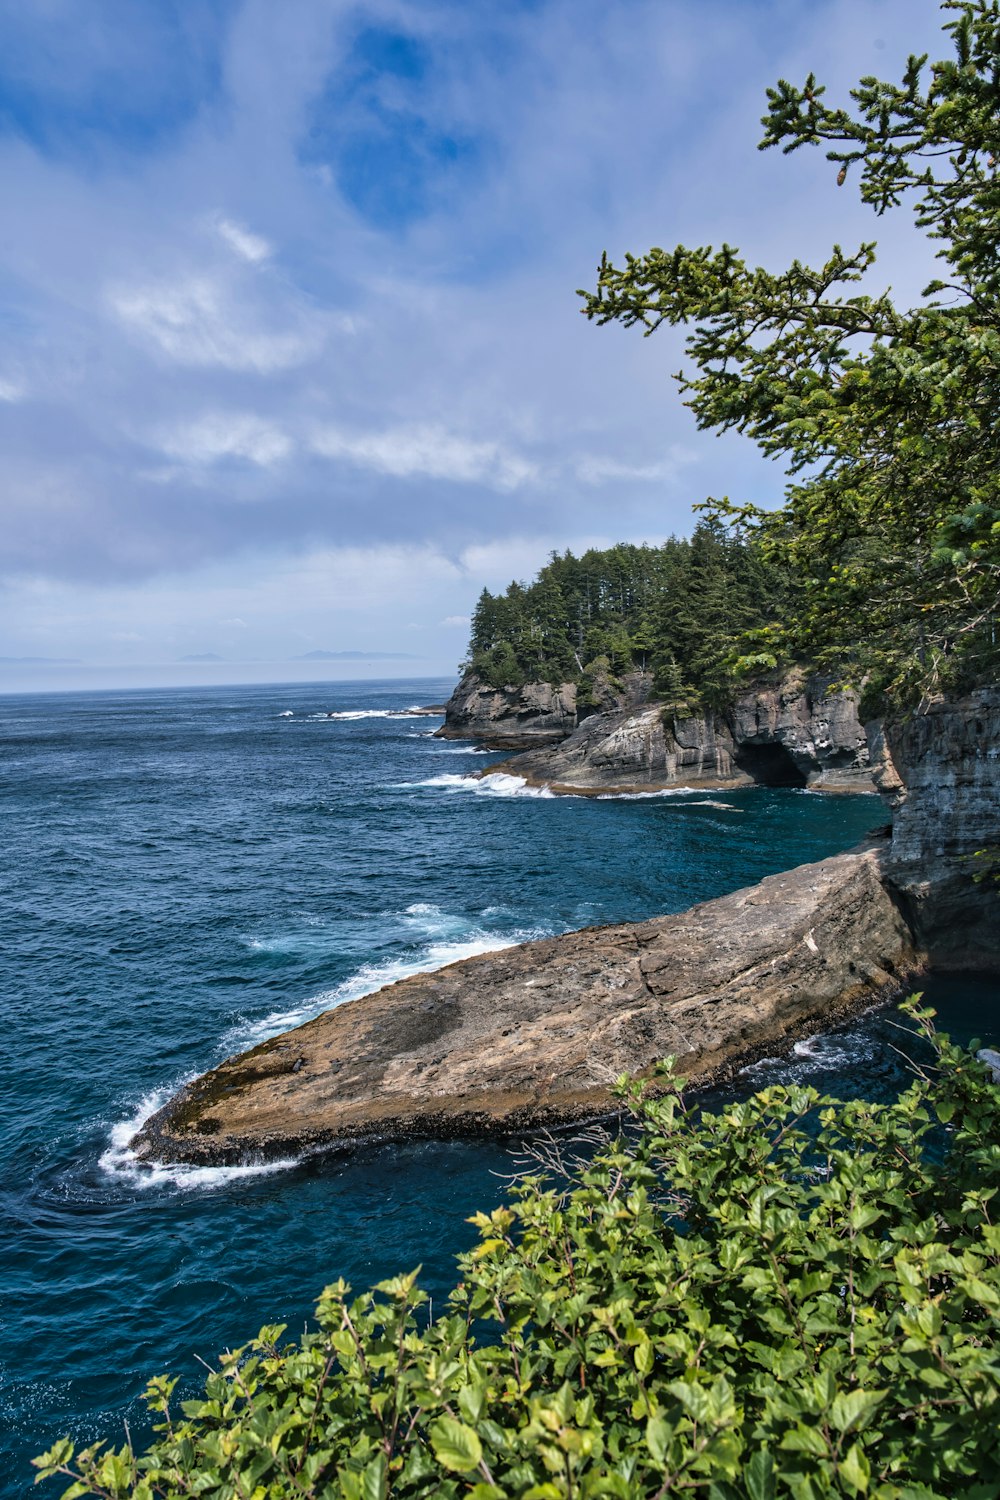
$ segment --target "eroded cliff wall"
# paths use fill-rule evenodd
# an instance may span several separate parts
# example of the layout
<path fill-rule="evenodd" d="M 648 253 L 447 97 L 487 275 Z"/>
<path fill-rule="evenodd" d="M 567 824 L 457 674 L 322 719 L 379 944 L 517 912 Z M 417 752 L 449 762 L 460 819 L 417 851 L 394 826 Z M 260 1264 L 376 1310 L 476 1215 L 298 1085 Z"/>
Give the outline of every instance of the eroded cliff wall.
<path fill-rule="evenodd" d="M 494 687 L 467 671 L 446 705 L 445 723 L 438 736 L 449 739 L 476 738 L 492 749 L 517 750 L 557 744 L 572 734 L 586 717 L 595 713 L 623 715 L 645 702 L 653 685 L 650 675 L 635 672 L 614 683 L 607 678 L 595 678 L 585 702 L 574 681 L 555 684 L 539 681 L 518 686 Z"/>
<path fill-rule="evenodd" d="M 514 705 L 493 691 L 463 684 L 450 705 L 451 715 L 445 732 L 450 738 L 471 734 L 503 749 L 512 741 L 503 739 L 512 711 L 520 714 L 520 743 L 532 747 L 503 765 L 503 771 L 574 790 L 651 789 L 673 786 L 733 786 L 753 784 L 869 789 L 867 736 L 858 716 L 856 695 L 843 691 L 831 692 L 828 678 L 793 671 L 745 690 L 725 712 L 690 716 L 648 701 L 649 678 L 633 678 L 609 711 L 594 713 L 560 736 L 548 720 L 535 719 L 536 729 L 528 730 L 535 695 L 524 689 Z M 499 712 L 491 728 L 483 718 Z"/>
<path fill-rule="evenodd" d="M 886 877 L 901 895 L 917 938 L 938 965 L 951 968 L 1000 967 L 1000 887 L 989 877 L 986 861 L 974 858 L 980 850 L 1000 850 L 1000 687 L 992 686 L 961 699 L 932 701 L 886 727 L 869 725 L 874 780 L 893 813 L 893 835 L 886 862 Z"/>

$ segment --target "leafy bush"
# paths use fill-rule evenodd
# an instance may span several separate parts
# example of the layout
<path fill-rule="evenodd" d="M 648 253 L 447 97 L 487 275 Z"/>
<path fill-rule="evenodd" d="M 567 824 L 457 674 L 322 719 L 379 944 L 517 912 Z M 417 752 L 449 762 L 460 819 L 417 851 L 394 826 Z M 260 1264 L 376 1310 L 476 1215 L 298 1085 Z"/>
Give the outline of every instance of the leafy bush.
<path fill-rule="evenodd" d="M 719 1500 L 860 1496 L 983 1500 L 1000 1494 L 1000 1366 L 996 1338 L 1000 1296 L 1000 1099 L 975 1058 L 932 1032 L 928 1011 L 910 1010 L 933 1044 L 933 1061 L 896 1103 L 835 1102 L 803 1087 L 771 1087 L 716 1114 L 699 1114 L 683 1101 L 679 1080 L 658 1079 L 659 1098 L 637 1083 L 621 1091 L 640 1127 L 633 1141 L 618 1140 L 565 1185 L 535 1176 L 517 1186 L 510 1206 L 476 1218 L 480 1243 L 459 1261 L 462 1277 L 444 1314 L 433 1319 L 414 1275 L 396 1277 L 357 1299 L 338 1281 L 319 1300 L 316 1332 L 282 1347 L 282 1327 L 265 1328 L 250 1346 L 223 1356 L 200 1397 L 173 1408 L 171 1379 L 154 1379 L 147 1395 L 162 1424 L 149 1451 L 89 1449 L 75 1456 L 67 1439 L 36 1461 L 42 1475 L 69 1475 L 69 1495 L 287 1500 L 293 1497 L 518 1497 L 522 1500 L 683 1495 Z"/>

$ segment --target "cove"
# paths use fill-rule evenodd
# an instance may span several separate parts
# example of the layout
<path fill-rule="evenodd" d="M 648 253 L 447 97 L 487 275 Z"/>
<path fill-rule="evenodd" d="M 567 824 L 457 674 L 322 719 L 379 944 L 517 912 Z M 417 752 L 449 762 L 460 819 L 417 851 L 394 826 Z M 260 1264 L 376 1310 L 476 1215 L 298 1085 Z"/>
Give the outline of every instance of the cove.
<path fill-rule="evenodd" d="M 472 1240 L 465 1216 L 502 1199 L 514 1147 L 498 1142 L 415 1143 L 254 1172 L 137 1168 L 122 1146 L 135 1123 L 181 1082 L 232 1052 L 400 976 L 503 944 L 683 909 L 784 869 L 850 847 L 885 817 L 875 797 L 827 797 L 783 788 L 606 800 L 536 796 L 511 778 L 489 787 L 472 776 L 496 758 L 429 737 L 435 726 L 400 711 L 447 697 L 450 682 L 413 682 L 5 698 L 0 704 L 6 849 L 3 901 L 3 1010 L 10 1040 L 3 1109 L 4 1336 L 0 1470 L 5 1500 L 28 1492 L 27 1458 L 64 1430 L 81 1439 L 145 1429 L 139 1394 L 149 1376 L 166 1368 L 195 1383 L 199 1356 L 246 1340 L 266 1318 L 300 1329 L 322 1284 L 342 1274 L 358 1286 L 419 1262 L 435 1300 L 452 1284 L 452 1255 Z M 858 1088 L 869 1057 L 871 1087 L 895 1087 L 877 1032 L 861 1021 L 830 1056 L 829 1087 Z M 996 987 L 965 979 L 951 992 L 971 1029 L 985 1034 Z M 789 1066 L 812 1066 L 806 1050 Z"/>

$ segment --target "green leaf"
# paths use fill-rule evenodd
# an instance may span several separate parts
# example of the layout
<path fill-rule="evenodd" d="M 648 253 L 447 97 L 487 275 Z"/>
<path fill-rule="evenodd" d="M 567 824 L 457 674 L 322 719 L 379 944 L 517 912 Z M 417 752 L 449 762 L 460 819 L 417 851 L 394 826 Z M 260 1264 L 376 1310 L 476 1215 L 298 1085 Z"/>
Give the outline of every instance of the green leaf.
<path fill-rule="evenodd" d="M 859 1389 L 848 1392 L 842 1392 L 835 1397 L 829 1409 L 829 1420 L 834 1429 L 841 1432 L 854 1428 L 864 1427 L 885 1397 L 886 1391 L 869 1391 Z"/>
<path fill-rule="evenodd" d="M 775 1492 L 773 1459 L 765 1447 L 754 1452 L 743 1468 L 743 1480 L 747 1490 L 748 1500 L 774 1500 Z"/>
<path fill-rule="evenodd" d="M 442 1417 L 431 1426 L 429 1436 L 435 1456 L 444 1467 L 455 1472 L 464 1473 L 476 1468 L 482 1460 L 482 1447 L 476 1432 L 470 1427 L 450 1417 Z"/>
<path fill-rule="evenodd" d="M 862 1495 L 868 1492 L 871 1475 L 870 1463 L 859 1444 L 854 1444 L 848 1451 L 844 1458 L 838 1465 L 838 1472 L 852 1493 Z"/>
<path fill-rule="evenodd" d="M 650 1418 L 646 1427 L 646 1444 L 655 1462 L 661 1465 L 665 1463 L 667 1453 L 674 1430 L 671 1425 L 664 1417 L 658 1415 Z"/>

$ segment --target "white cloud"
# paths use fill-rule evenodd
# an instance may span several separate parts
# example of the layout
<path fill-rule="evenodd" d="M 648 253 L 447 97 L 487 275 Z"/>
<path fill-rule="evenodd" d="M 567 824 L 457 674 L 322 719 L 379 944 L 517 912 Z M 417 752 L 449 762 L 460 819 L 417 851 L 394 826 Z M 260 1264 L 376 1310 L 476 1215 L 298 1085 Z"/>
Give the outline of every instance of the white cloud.
<path fill-rule="evenodd" d="M 217 222 L 216 227 L 221 238 L 243 259 L 253 264 L 257 264 L 270 258 L 273 252 L 272 247 L 268 241 L 236 222 L 221 217 Z"/>
<path fill-rule="evenodd" d="M 0 377 L 0 401 L 8 403 L 15 403 L 24 398 L 25 391 L 22 385 L 18 382 Z"/>
<path fill-rule="evenodd" d="M 320 428 L 313 436 L 312 445 L 316 452 L 327 458 L 340 459 L 380 473 L 402 478 L 423 477 L 469 483 L 483 483 L 500 490 L 513 490 L 540 478 L 537 466 L 494 441 L 478 441 L 458 436 L 436 425 L 412 424 L 378 432 L 352 433 L 333 427 Z"/>
<path fill-rule="evenodd" d="M 210 414 L 161 435 L 156 442 L 162 451 L 186 464 L 207 465 L 225 458 L 242 458 L 262 467 L 270 467 L 287 457 L 292 448 L 291 439 L 274 424 L 251 414 L 239 413 L 216 413 Z"/>
<path fill-rule="evenodd" d="M 449 615 L 439 622 L 445 627 L 467 628 L 471 623 L 471 616 L 467 615 Z"/>
<path fill-rule="evenodd" d="M 318 353 L 325 340 L 324 320 L 315 319 L 309 324 L 297 317 L 293 328 L 269 327 L 267 321 L 255 318 L 240 298 L 210 275 L 193 274 L 171 281 L 162 281 L 111 289 L 109 297 L 110 306 L 125 325 L 179 364 L 267 374 L 297 366 Z"/>
<path fill-rule="evenodd" d="M 632 482 L 661 482 L 674 478 L 682 467 L 697 461 L 697 455 L 674 444 L 665 459 L 647 464 L 635 464 L 609 457 L 591 455 L 580 458 L 574 463 L 574 472 L 577 478 L 587 484 L 597 486 L 616 480 Z"/>

